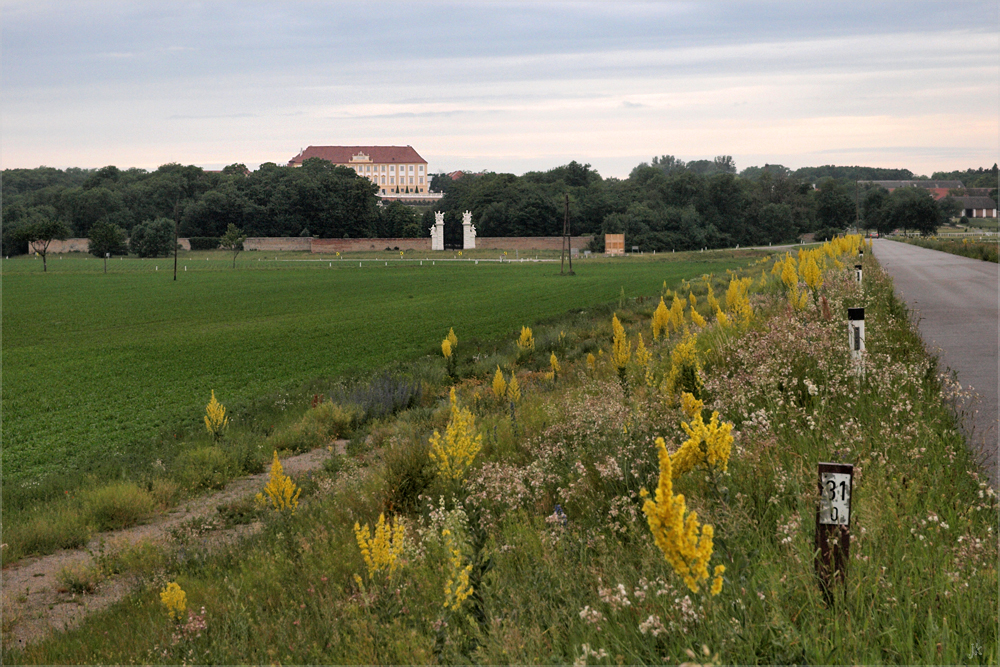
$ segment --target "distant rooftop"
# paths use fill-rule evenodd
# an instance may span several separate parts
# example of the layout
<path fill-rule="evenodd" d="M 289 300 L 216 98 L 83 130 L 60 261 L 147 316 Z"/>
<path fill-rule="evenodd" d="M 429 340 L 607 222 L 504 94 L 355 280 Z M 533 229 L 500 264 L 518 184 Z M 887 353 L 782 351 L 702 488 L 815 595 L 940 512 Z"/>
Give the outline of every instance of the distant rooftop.
<path fill-rule="evenodd" d="M 929 189 L 955 189 L 964 187 L 961 181 L 949 180 L 947 181 L 941 180 L 863 180 L 859 183 L 868 183 L 878 185 L 889 190 L 906 187 L 919 187 Z"/>
<path fill-rule="evenodd" d="M 427 163 L 411 146 L 309 146 L 288 162 L 288 166 L 300 166 L 303 161 L 312 158 L 320 158 L 336 164 L 345 164 L 360 163 L 364 164 Z"/>

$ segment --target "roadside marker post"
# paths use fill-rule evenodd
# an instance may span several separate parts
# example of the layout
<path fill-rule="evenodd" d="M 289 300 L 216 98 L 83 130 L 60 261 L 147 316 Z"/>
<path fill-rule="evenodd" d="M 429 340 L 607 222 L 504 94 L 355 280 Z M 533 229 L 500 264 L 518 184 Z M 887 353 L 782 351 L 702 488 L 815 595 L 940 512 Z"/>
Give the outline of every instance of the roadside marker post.
<path fill-rule="evenodd" d="M 865 351 L 865 322 L 864 307 L 859 308 L 848 308 L 848 321 L 849 343 L 852 358 L 856 362 L 860 362 L 863 358 Z"/>
<path fill-rule="evenodd" d="M 862 283 L 862 264 L 855 264 L 855 271 L 857 283 L 860 284 Z"/>
<path fill-rule="evenodd" d="M 828 603 L 832 603 L 832 586 L 836 583 L 845 583 L 849 559 L 851 508 L 853 485 L 853 464 L 821 462 L 818 465 L 818 482 L 819 496 L 816 513 L 815 554 L 815 566 L 817 575 Z"/>

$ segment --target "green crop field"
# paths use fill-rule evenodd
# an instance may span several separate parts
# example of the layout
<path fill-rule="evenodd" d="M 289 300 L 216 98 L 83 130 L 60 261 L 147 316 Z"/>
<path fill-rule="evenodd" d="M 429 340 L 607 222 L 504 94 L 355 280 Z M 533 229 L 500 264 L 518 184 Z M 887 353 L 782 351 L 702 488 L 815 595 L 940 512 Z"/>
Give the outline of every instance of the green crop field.
<path fill-rule="evenodd" d="M 686 278 L 745 264 L 747 255 L 716 253 L 579 261 L 574 278 L 559 276 L 559 264 L 530 262 L 507 264 L 467 261 L 363 261 L 294 261 L 302 256 L 284 256 L 286 261 L 240 256 L 237 270 L 231 270 L 231 257 L 218 253 L 184 253 L 178 282 L 172 281 L 172 260 L 113 259 L 104 275 L 102 260 L 75 255 L 49 259 L 45 275 L 37 258 L 20 258 L 3 261 L 3 461 L 3 482 L 25 484 L 43 475 L 87 468 L 96 457 L 107 461 L 147 447 L 160 433 L 184 420 L 198 420 L 212 391 L 229 406 L 321 377 L 334 377 L 349 371 L 365 371 L 434 352 L 451 325 L 462 340 L 513 336 L 519 326 L 571 310 L 614 301 L 623 289 L 628 296 L 657 294 L 664 280 L 671 286 Z"/>

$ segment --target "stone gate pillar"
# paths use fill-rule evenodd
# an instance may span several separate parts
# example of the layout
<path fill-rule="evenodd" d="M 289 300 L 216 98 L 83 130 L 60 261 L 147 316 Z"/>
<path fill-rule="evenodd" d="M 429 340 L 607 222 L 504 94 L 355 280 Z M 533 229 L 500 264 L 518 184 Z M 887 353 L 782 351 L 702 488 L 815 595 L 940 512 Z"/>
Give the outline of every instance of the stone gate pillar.
<path fill-rule="evenodd" d="M 431 250 L 444 250 L 444 212 L 435 212 L 435 224 L 430 228 L 431 240 Z"/>
<path fill-rule="evenodd" d="M 465 211 L 463 214 L 463 249 L 475 249 L 476 229 L 472 222 L 472 215 L 471 211 Z"/>

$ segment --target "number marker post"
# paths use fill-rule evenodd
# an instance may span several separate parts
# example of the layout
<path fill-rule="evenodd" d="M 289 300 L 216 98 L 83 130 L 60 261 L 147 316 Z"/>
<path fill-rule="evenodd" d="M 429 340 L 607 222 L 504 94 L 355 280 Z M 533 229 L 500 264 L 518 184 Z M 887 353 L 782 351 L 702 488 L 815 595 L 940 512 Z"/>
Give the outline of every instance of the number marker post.
<path fill-rule="evenodd" d="M 860 308 L 848 308 L 848 317 L 849 347 L 852 359 L 856 365 L 861 366 L 865 355 L 865 318 L 864 307 Z"/>
<path fill-rule="evenodd" d="M 819 462 L 818 467 L 819 478 L 818 483 L 820 493 L 816 517 L 815 550 L 816 556 L 815 567 L 825 596 L 828 602 L 832 602 L 831 585 L 836 582 L 845 582 L 849 557 L 851 506 L 853 479 L 853 464 Z"/>
<path fill-rule="evenodd" d="M 855 273 L 857 282 L 859 285 L 862 284 L 862 264 L 855 264 Z"/>

